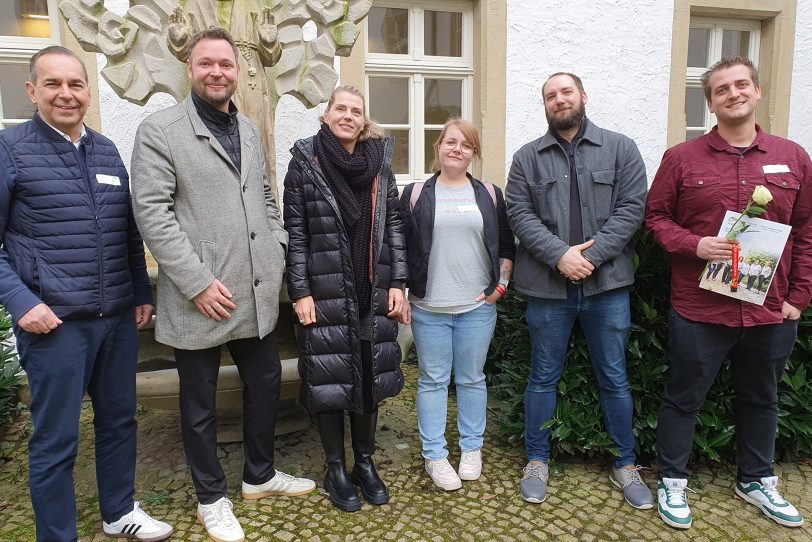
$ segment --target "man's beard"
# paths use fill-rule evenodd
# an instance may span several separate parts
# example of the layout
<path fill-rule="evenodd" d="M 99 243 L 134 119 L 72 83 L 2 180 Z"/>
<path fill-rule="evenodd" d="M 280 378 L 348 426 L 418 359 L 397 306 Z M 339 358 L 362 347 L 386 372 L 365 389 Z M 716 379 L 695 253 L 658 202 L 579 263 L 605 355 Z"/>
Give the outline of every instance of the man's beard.
<path fill-rule="evenodd" d="M 545 109 L 545 113 L 549 127 L 558 132 L 567 131 L 580 125 L 585 116 L 585 110 L 583 102 L 581 102 L 570 109 L 562 114 L 551 113 Z"/>
<path fill-rule="evenodd" d="M 236 91 L 236 83 L 218 92 L 213 92 L 209 90 L 207 86 L 204 85 L 199 94 L 199 97 L 214 107 L 218 107 L 229 102 Z"/>

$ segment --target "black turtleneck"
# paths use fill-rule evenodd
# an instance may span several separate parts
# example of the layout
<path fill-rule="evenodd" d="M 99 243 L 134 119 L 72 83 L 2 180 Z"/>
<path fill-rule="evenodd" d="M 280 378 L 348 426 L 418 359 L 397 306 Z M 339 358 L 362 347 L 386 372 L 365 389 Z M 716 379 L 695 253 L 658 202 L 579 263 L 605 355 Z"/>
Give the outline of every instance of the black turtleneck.
<path fill-rule="evenodd" d="M 229 112 L 225 113 L 216 109 L 192 91 L 192 100 L 201 119 L 212 134 L 221 145 L 238 171 L 241 171 L 241 163 L 240 140 L 237 115 L 237 109 L 233 102 L 229 100 Z"/>

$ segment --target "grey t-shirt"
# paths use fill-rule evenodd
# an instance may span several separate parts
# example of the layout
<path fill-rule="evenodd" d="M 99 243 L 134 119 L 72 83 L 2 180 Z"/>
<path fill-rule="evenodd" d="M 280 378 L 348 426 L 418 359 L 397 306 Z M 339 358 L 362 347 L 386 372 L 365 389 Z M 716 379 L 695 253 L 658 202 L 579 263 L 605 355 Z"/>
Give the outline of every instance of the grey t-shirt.
<path fill-rule="evenodd" d="M 451 188 L 435 184 L 435 197 L 436 201 L 432 245 L 430 253 L 425 297 L 421 299 L 410 294 L 410 301 L 422 310 L 448 314 L 459 314 L 478 308 L 484 301 L 474 301 L 490 283 L 492 270 L 489 256 L 485 244 L 483 222 L 475 197 L 472 185 L 468 182 L 464 186 Z"/>

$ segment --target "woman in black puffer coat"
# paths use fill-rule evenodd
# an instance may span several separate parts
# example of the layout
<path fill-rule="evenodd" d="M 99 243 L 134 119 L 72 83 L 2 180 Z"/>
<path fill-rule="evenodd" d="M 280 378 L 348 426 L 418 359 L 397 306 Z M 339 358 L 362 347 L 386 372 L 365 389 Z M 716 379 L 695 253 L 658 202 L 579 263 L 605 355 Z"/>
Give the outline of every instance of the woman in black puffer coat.
<path fill-rule="evenodd" d="M 353 484 L 360 486 L 364 498 L 372 504 L 388 503 L 389 495 L 372 462 L 378 402 L 399 393 L 404 385 L 400 368 L 401 354 L 397 339 L 397 318 L 404 304 L 402 289 L 407 277 L 404 236 L 399 214 L 397 187 L 391 170 L 392 140 L 382 137 L 382 130 L 366 117 L 364 96 L 352 86 L 340 86 L 331 94 L 320 131 L 313 137 L 295 142 L 284 185 L 284 223 L 290 237 L 287 258 L 288 291 L 301 326 L 298 334 L 300 353 L 301 401 L 316 416 L 328 466 L 324 484 L 334 505 L 343 511 L 357 511 L 361 505 Z M 349 412 L 355 461 L 352 475 L 348 476 L 344 461 L 344 410 Z"/>

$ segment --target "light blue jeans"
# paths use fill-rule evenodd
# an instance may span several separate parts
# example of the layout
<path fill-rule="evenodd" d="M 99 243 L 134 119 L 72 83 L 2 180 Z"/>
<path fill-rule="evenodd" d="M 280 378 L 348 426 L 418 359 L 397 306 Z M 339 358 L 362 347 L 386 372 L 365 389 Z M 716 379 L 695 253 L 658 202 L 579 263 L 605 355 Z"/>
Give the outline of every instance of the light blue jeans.
<path fill-rule="evenodd" d="M 412 330 L 418 357 L 419 373 L 417 392 L 417 410 L 419 435 L 422 442 L 422 456 L 428 459 L 441 459 L 447 456 L 445 433 L 447 413 L 448 391 L 452 370 L 457 394 L 458 412 L 457 421 L 460 438 L 459 443 L 461 451 L 472 451 L 482 447 L 486 420 L 487 394 L 484 370 L 487 353 L 496 323 L 496 307 L 486 303 L 471 311 L 457 315 L 428 312 L 412 305 Z"/>

